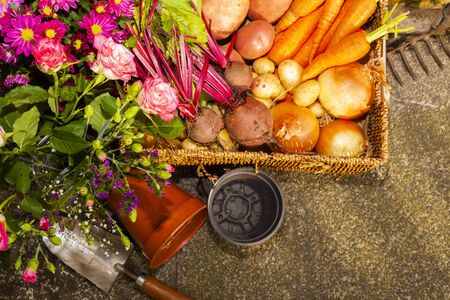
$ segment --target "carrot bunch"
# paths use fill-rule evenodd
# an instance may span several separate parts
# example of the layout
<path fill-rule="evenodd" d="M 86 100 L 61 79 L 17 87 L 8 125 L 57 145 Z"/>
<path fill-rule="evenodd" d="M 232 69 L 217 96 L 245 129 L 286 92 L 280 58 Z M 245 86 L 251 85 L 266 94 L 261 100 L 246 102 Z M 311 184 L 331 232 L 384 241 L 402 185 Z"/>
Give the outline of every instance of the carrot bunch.
<path fill-rule="evenodd" d="M 314 78 L 329 67 L 355 62 L 365 56 L 370 50 L 370 43 L 379 38 L 389 33 L 407 32 L 412 28 L 398 29 L 399 23 L 406 18 L 408 14 L 403 14 L 387 22 L 396 6 L 383 20 L 383 26 L 369 34 L 360 28 L 366 23 L 376 10 L 378 0 L 313 0 L 309 1 L 301 0 L 294 0 L 290 8 L 281 19 L 275 28 L 277 32 L 273 46 L 268 55 L 271 60 L 278 64 L 283 60 L 292 58 L 305 68 L 302 77 L 302 81 Z"/>

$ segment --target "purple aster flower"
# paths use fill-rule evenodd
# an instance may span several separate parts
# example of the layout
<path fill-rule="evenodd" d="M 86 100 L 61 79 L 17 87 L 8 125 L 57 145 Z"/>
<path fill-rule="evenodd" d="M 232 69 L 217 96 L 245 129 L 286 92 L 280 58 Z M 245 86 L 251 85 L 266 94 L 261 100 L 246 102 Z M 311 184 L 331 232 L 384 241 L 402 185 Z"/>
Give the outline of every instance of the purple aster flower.
<path fill-rule="evenodd" d="M 125 192 L 121 195 L 125 198 L 130 198 L 134 197 L 134 192 L 133 190 L 129 190 Z"/>
<path fill-rule="evenodd" d="M 113 14 L 118 17 L 118 16 L 122 15 L 129 18 L 133 17 L 134 13 L 134 5 L 132 0 L 108 0 L 108 6 L 107 8 L 110 13 Z"/>
<path fill-rule="evenodd" d="M 74 35 L 73 34 L 72 39 L 71 46 L 74 48 L 76 53 L 81 53 L 84 55 L 86 55 L 89 51 L 89 45 L 85 35 L 80 33 L 78 33 Z"/>
<path fill-rule="evenodd" d="M 94 188 L 98 188 L 101 184 L 101 180 L 100 182 L 99 178 L 95 178 L 93 182 L 93 183 Z"/>
<path fill-rule="evenodd" d="M 42 23 L 40 27 L 40 30 L 42 37 L 46 37 L 52 39 L 60 39 L 64 38 L 67 28 L 66 24 L 56 19 L 50 21 Z"/>
<path fill-rule="evenodd" d="M 23 53 L 26 57 L 30 55 L 34 48 L 34 44 L 35 40 L 38 36 L 39 29 L 40 23 L 40 17 L 36 17 L 31 15 L 17 15 L 17 18 L 11 22 L 11 27 L 7 29 L 5 38 L 5 42 L 11 43 L 11 47 L 15 49 L 15 53 L 18 55 Z"/>
<path fill-rule="evenodd" d="M 79 26 L 87 31 L 87 38 L 92 44 L 96 35 L 103 35 L 106 37 L 111 37 L 111 33 L 116 29 L 117 25 L 113 19 L 109 16 L 105 14 L 96 15 L 94 11 L 91 11 L 89 15 L 85 15 L 82 21 L 78 22 Z"/>
<path fill-rule="evenodd" d="M 101 199 L 105 199 L 109 198 L 109 193 L 105 192 L 99 192 L 101 193 L 97 193 L 96 196 L 96 197 Z"/>
<path fill-rule="evenodd" d="M 52 192 L 52 197 L 54 200 L 58 200 L 59 198 L 59 193 L 58 192 L 54 192 L 53 194 Z"/>
<path fill-rule="evenodd" d="M 12 63 L 16 63 L 17 61 L 17 57 L 13 52 L 11 48 L 8 44 L 2 43 L 0 43 L 0 61 L 6 62 L 7 64 Z"/>
<path fill-rule="evenodd" d="M 60 9 L 64 11 L 69 12 L 70 8 L 74 8 L 75 9 L 77 8 L 77 4 L 76 3 L 80 1 L 78 0 L 55 0 L 55 5 L 57 10 Z"/>
<path fill-rule="evenodd" d="M 109 160 L 105 160 L 103 164 L 105 167 L 109 167 L 110 165 L 110 161 Z"/>
<path fill-rule="evenodd" d="M 45 17 L 52 17 L 55 12 L 55 9 L 54 0 L 40 0 L 38 3 L 38 9 L 39 13 L 43 15 Z"/>
<path fill-rule="evenodd" d="M 155 150 L 152 152 L 152 156 L 156 157 L 160 156 L 159 155 L 157 150 Z"/>
<path fill-rule="evenodd" d="M 105 175 L 105 180 L 111 180 L 111 179 L 113 175 L 113 173 L 110 169 Z"/>
<path fill-rule="evenodd" d="M 15 74 L 17 75 L 8 75 L 4 81 L 3 83 L 4 87 L 9 88 L 14 87 L 12 86 L 28 85 L 29 81 L 29 78 L 20 74 Z"/>
<path fill-rule="evenodd" d="M 98 14 L 103 14 L 108 12 L 107 9 L 108 4 L 107 1 L 98 1 L 93 4 L 93 10 Z"/>

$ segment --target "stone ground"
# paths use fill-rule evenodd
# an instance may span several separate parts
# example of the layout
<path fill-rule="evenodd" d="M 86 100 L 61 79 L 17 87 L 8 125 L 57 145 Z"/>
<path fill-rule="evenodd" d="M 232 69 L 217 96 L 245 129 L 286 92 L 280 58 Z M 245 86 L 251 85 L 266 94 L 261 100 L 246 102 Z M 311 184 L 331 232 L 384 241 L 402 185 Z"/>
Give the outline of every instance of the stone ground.
<path fill-rule="evenodd" d="M 429 55 L 424 55 L 433 75 L 427 77 L 416 62 L 414 66 L 419 76 L 418 82 L 411 81 L 398 58 L 394 60 L 406 82 L 403 87 L 390 80 L 392 88 L 390 118 L 390 160 L 387 165 L 366 175 L 339 177 L 299 173 L 269 172 L 279 183 L 284 194 L 287 208 L 284 222 L 280 230 L 268 243 L 252 248 L 242 248 L 228 244 L 216 235 L 209 224 L 204 225 L 195 237 L 172 259 L 159 269 L 150 271 L 142 254 L 134 251 L 127 263 L 128 267 L 141 274 L 151 274 L 175 288 L 196 299 L 333 299 L 337 298 L 358 299 L 450 299 L 448 264 L 449 224 L 448 206 L 449 194 L 450 137 L 448 133 L 450 110 L 450 60 L 438 45 L 434 45 L 445 65 L 445 70 L 440 70 Z M 126 278 L 120 274 L 108 295 L 103 292 L 51 256 L 57 268 L 56 276 L 42 270 L 39 282 L 34 285 L 24 284 L 14 269 L 0 270 L 0 299 L 145 299 L 144 295 Z M 416 11 L 413 16 L 419 31 L 427 29 L 435 20 L 436 12 L 420 13 Z M 177 182 L 191 194 L 196 194 L 197 179 L 184 176 Z"/>

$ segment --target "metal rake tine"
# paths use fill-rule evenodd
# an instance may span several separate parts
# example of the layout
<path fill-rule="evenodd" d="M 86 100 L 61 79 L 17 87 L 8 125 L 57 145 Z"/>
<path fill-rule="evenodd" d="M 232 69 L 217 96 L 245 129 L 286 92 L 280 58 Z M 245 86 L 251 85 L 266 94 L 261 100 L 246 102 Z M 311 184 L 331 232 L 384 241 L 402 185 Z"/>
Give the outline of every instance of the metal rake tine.
<path fill-rule="evenodd" d="M 427 75 L 429 74 L 429 69 L 427 65 L 425 63 L 420 53 L 417 48 L 416 44 L 411 44 L 412 47 L 415 53 L 415 54 L 424 70 Z"/>
<path fill-rule="evenodd" d="M 444 50 L 449 57 L 450 57 L 450 52 L 449 48 L 448 48 L 443 35 L 438 35 L 438 38 Z"/>
<path fill-rule="evenodd" d="M 436 54 L 430 43 L 429 38 L 425 38 L 424 41 L 425 41 L 430 52 L 432 56 L 438 65 L 441 69 L 445 69 L 444 68 L 443 64 L 439 58 Z"/>
<path fill-rule="evenodd" d="M 414 80 L 417 80 L 417 77 L 411 66 L 408 61 L 404 53 L 404 48 L 400 48 L 399 51 L 401 57 L 408 71 Z"/>
<path fill-rule="evenodd" d="M 401 86 L 403 86 L 403 82 L 400 77 L 389 55 L 388 53 L 386 56 L 386 57 L 388 64 L 389 64 L 395 79 L 396 79 Z"/>

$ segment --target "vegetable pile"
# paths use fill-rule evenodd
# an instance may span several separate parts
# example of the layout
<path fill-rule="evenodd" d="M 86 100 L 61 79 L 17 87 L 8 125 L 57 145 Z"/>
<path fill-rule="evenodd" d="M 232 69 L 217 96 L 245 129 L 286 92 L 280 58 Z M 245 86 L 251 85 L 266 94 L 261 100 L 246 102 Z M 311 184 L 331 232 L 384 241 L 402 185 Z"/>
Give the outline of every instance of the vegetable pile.
<path fill-rule="evenodd" d="M 156 35 L 154 30 L 131 31 L 137 39 L 135 52 L 141 63 L 143 72 L 149 75 L 155 74 L 173 84 L 177 89 L 182 100 L 179 109 L 181 119 L 185 118 L 186 132 L 176 139 L 160 141 L 154 140 L 150 145 L 185 149 L 234 151 L 242 147 L 247 150 L 265 145 L 267 150 L 288 153 L 317 153 L 321 155 L 344 157 L 358 157 L 364 154 L 368 148 L 368 139 L 361 128 L 373 103 L 375 88 L 375 80 L 384 77 L 368 63 L 364 65 L 361 61 L 367 61 L 372 42 L 390 33 L 407 32 L 413 28 L 399 28 L 399 24 L 407 17 L 407 13 L 392 17 L 394 9 L 382 19 L 382 26 L 368 33 L 365 25 L 375 12 L 378 0 L 236 0 L 229 1 L 213 0 L 192 1 L 190 12 L 197 18 L 189 18 L 187 24 L 178 24 L 177 7 L 171 7 L 173 24 L 164 30 L 171 33 L 171 38 Z M 158 24 L 159 20 L 154 21 L 155 0 L 145 24 Z M 171 46 L 164 49 L 160 46 L 164 41 Z"/>

